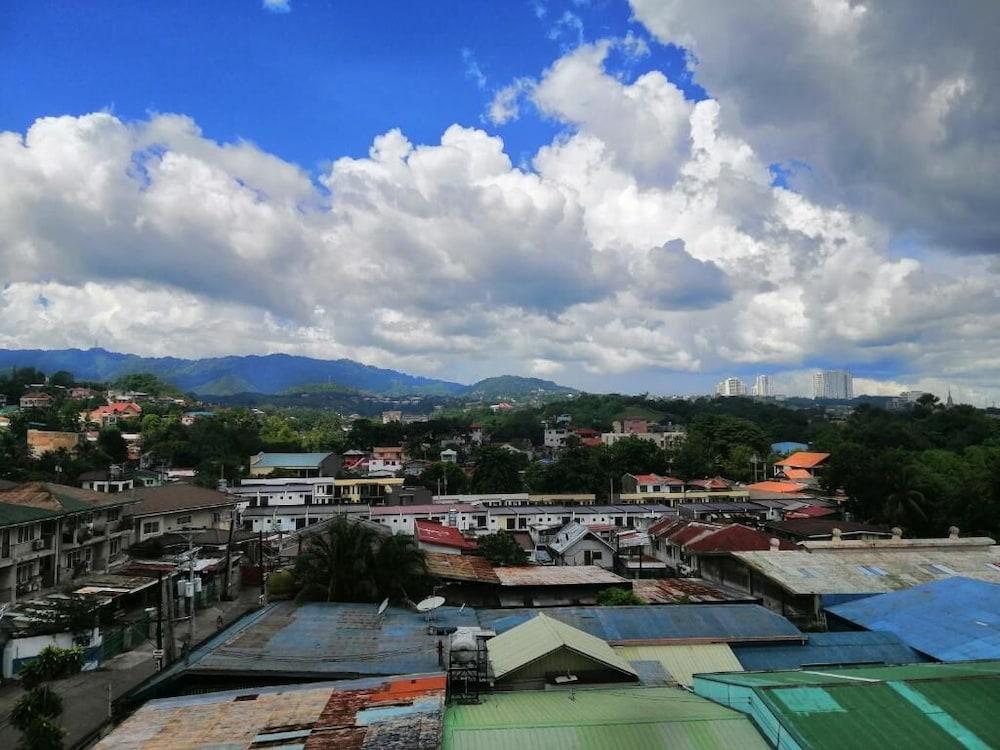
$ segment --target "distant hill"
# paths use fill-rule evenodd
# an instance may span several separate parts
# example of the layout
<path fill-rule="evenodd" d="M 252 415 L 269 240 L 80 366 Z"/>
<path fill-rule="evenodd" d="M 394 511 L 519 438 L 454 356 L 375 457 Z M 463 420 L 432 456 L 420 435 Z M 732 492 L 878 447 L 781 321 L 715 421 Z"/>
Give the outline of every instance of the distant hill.
<path fill-rule="evenodd" d="M 570 395 L 579 392 L 574 389 L 559 385 L 554 382 L 541 379 L 506 375 L 484 379 L 466 388 L 462 395 L 468 398 L 477 398 L 485 400 L 497 400 L 505 398 L 522 398 L 541 395 L 548 396 Z"/>
<path fill-rule="evenodd" d="M 109 382 L 131 373 L 149 372 L 185 391 L 207 396 L 228 396 L 236 394 L 291 394 L 341 390 L 387 395 L 419 395 L 465 397 L 493 400 L 504 397 L 526 397 L 532 395 L 565 395 L 576 391 L 545 380 L 507 376 L 486 379 L 471 386 L 449 381 L 412 375 L 398 371 L 370 366 L 349 359 L 323 360 L 283 354 L 232 356 L 191 360 L 171 357 L 151 358 L 94 348 L 87 350 L 74 349 L 52 350 L 0 350 L 0 370 L 12 367 L 35 367 L 47 373 L 65 369 L 81 380 Z"/>

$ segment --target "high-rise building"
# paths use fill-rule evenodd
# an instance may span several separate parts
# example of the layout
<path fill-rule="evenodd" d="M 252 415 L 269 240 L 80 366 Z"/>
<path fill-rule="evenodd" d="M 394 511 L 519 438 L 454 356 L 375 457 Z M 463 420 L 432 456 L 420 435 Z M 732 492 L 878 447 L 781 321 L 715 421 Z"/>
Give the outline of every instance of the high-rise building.
<path fill-rule="evenodd" d="M 768 397 L 773 395 L 770 379 L 769 375 L 757 375 L 751 390 L 751 395 L 761 397 Z"/>
<path fill-rule="evenodd" d="M 853 385 L 853 377 L 851 373 L 839 370 L 827 370 L 813 374 L 813 398 L 848 400 L 854 398 Z"/>
<path fill-rule="evenodd" d="M 746 384 L 741 379 L 734 377 L 730 377 L 718 383 L 716 387 L 716 395 L 725 397 L 744 396 L 748 395 L 748 389 Z"/>

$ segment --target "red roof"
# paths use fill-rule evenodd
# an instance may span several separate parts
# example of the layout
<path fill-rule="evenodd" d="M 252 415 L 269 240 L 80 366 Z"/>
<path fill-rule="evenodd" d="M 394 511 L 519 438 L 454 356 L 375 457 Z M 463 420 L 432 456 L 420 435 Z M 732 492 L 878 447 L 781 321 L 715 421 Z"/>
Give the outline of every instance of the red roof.
<path fill-rule="evenodd" d="M 478 545 L 473 541 L 466 539 L 457 528 L 443 526 L 438 523 L 426 520 L 415 520 L 416 536 L 418 542 L 469 550 L 477 549 Z"/>
<path fill-rule="evenodd" d="M 833 515 L 838 511 L 831 508 L 809 505 L 786 514 L 785 519 L 818 518 Z"/>
<path fill-rule="evenodd" d="M 692 480 L 688 482 L 688 485 L 702 488 L 706 490 L 729 490 L 732 486 L 731 482 L 719 476 L 711 478 Z"/>
<path fill-rule="evenodd" d="M 678 485 L 683 484 L 682 480 L 672 477 L 662 476 L 655 474 L 643 474 L 639 475 L 633 475 L 638 484 L 643 485 L 669 484 Z"/>
<path fill-rule="evenodd" d="M 675 515 L 669 515 L 663 517 L 652 524 L 647 529 L 647 533 L 653 536 L 660 536 L 661 532 L 667 528 L 678 520 Z"/>
<path fill-rule="evenodd" d="M 595 437 L 600 435 L 600 432 L 591 428 L 578 428 L 574 430 L 575 434 L 583 438 L 586 437 Z"/>
<path fill-rule="evenodd" d="M 686 520 L 678 520 L 654 535 L 664 537 L 671 543 L 692 551 L 706 553 L 716 552 L 770 550 L 770 535 L 740 524 L 729 524 L 725 525 Z M 780 548 L 790 550 L 796 549 L 795 545 L 789 542 L 780 542 Z"/>
<path fill-rule="evenodd" d="M 776 466 L 793 468 L 812 469 L 829 459 L 830 453 L 812 452 L 797 452 L 777 462 Z"/>
<path fill-rule="evenodd" d="M 806 469 L 796 468 L 787 468 L 782 471 L 785 477 L 792 480 L 800 480 L 811 479 L 813 475 Z"/>
<path fill-rule="evenodd" d="M 599 447 L 603 445 L 602 440 L 598 437 L 584 437 L 580 440 L 580 444 L 585 447 Z"/>
<path fill-rule="evenodd" d="M 115 403 L 98 407 L 91 412 L 91 416 L 102 416 L 106 414 L 120 414 L 128 412 L 138 413 L 142 413 L 142 408 L 137 404 L 129 402 L 123 403 Z"/>

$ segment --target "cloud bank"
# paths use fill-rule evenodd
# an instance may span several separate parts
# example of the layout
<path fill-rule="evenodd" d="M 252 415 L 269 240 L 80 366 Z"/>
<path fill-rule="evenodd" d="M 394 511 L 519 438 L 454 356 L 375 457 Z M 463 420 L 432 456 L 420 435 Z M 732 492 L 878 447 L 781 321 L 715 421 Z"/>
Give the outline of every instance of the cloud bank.
<path fill-rule="evenodd" d="M 564 127 L 524 168 L 513 165 L 498 134 L 454 124 L 433 144 L 414 144 L 398 129 L 376 136 L 366 158 L 338 158 L 316 176 L 248 142 L 214 143 L 187 115 L 159 114 L 128 123 L 106 112 L 39 119 L 24 133 L 0 133 L 0 346 L 101 346 L 144 354 L 207 355 L 279 351 L 361 360 L 425 373 L 470 378 L 506 371 L 598 380 L 611 390 L 618 374 L 650 370 L 665 373 L 649 390 L 669 393 L 669 372 L 800 370 L 825 363 L 888 369 L 902 383 L 943 382 L 979 401 L 994 398 L 1000 378 L 1000 267 L 989 254 L 998 214 L 982 207 L 998 193 L 996 155 L 981 131 L 996 105 L 983 58 L 961 55 L 944 39 L 929 50 L 936 63 L 883 83 L 888 102 L 866 108 L 861 68 L 875 64 L 892 76 L 914 58 L 900 21 L 909 3 L 862 11 L 858 5 L 788 3 L 778 18 L 734 8 L 709 16 L 698 4 L 635 2 L 636 16 L 662 40 L 688 44 L 698 76 L 715 98 L 695 103 L 656 70 L 628 80 L 607 71 L 608 54 L 626 41 L 605 40 L 575 46 L 534 79 L 512 81 L 486 118 L 499 126 L 529 106 Z M 815 184 L 771 186 L 770 163 L 808 161 Z M 765 90 L 749 57 L 781 55 L 791 60 L 769 68 L 796 78 Z M 897 238 L 908 231 L 928 238 L 915 252 L 902 252 Z M 734 23 L 758 41 L 726 47 Z M 877 143 L 895 128 L 909 128 L 907 138 Z M 820 67 L 835 62 L 823 87 Z"/>

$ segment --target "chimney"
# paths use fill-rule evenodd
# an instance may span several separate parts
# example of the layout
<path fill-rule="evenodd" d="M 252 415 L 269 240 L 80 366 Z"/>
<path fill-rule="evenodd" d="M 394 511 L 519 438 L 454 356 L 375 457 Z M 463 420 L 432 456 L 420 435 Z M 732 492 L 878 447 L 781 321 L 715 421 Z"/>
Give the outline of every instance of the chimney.
<path fill-rule="evenodd" d="M 842 530 L 839 528 L 832 528 L 832 540 L 834 544 L 839 544 L 842 540 Z"/>
<path fill-rule="evenodd" d="M 902 530 L 899 526 L 891 528 L 892 538 L 894 540 L 900 540 L 902 537 Z"/>
<path fill-rule="evenodd" d="M 949 540 L 959 540 L 959 535 L 960 529 L 956 526 L 950 526 L 948 532 L 949 530 Z"/>
<path fill-rule="evenodd" d="M 770 547 L 770 551 L 780 551 L 780 541 L 776 538 L 772 537 L 769 541 Z"/>

